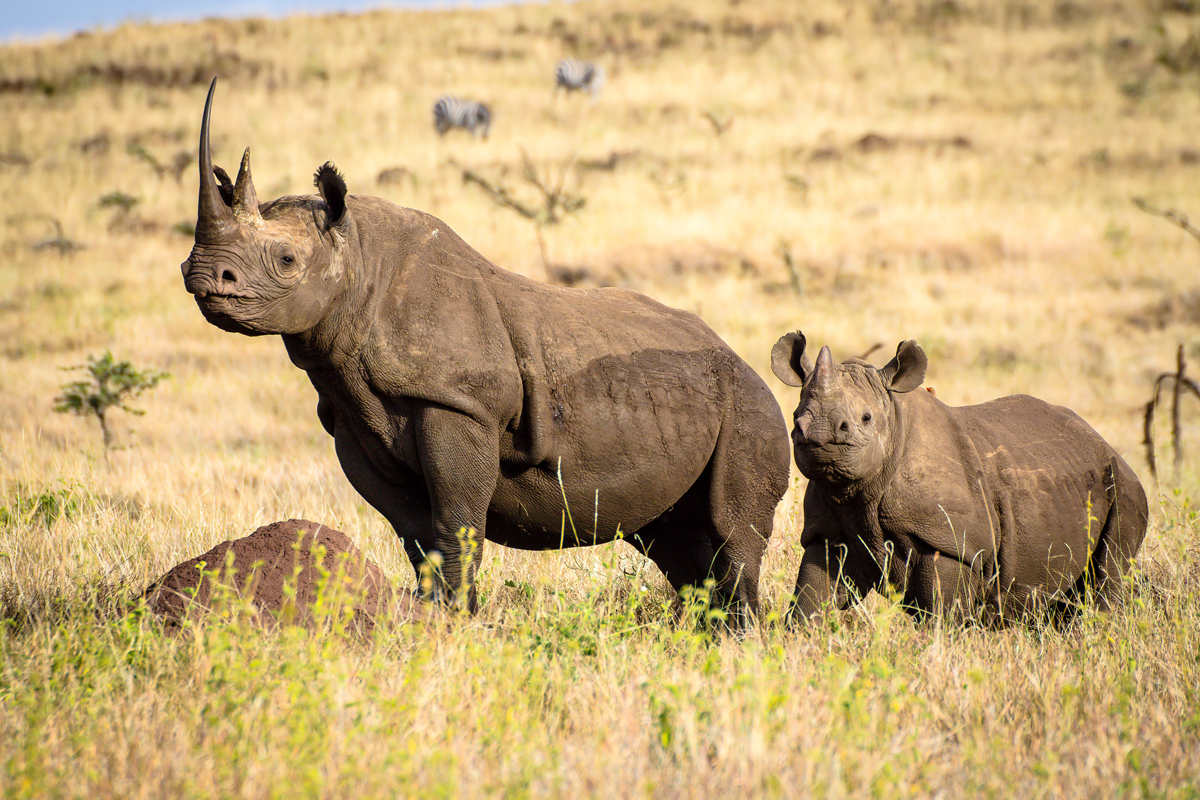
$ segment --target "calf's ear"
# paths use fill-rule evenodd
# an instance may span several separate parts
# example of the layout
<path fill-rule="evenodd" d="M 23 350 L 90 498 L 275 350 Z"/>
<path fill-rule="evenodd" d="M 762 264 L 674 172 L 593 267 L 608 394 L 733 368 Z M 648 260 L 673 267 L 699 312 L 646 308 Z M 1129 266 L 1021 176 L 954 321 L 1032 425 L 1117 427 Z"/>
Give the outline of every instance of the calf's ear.
<path fill-rule="evenodd" d="M 343 177 L 332 162 L 327 162 L 316 171 L 314 178 L 314 183 L 326 205 L 327 215 L 323 228 L 327 231 L 340 223 L 345 213 L 347 188 Z"/>
<path fill-rule="evenodd" d="M 900 343 L 895 357 L 879 371 L 890 391 L 904 393 L 916 389 L 924 380 L 928 362 L 927 356 L 914 340 L 909 340 Z"/>
<path fill-rule="evenodd" d="M 812 362 L 805 353 L 806 339 L 801 330 L 784 334 L 772 348 L 772 370 L 776 377 L 789 386 L 800 387 L 805 379 L 813 372 Z"/>

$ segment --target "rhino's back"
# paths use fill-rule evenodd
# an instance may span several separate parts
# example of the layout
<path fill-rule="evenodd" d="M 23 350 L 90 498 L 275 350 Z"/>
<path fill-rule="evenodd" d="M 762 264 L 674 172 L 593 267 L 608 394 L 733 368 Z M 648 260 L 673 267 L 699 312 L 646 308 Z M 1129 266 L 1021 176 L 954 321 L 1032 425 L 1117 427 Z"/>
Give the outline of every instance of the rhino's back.
<path fill-rule="evenodd" d="M 549 285 L 495 268 L 493 292 L 507 327 L 516 333 L 527 327 L 532 336 L 528 344 L 565 359 L 577 357 L 584 362 L 599 356 L 627 354 L 647 350 L 664 350 L 698 352 L 715 348 L 728 350 L 727 345 L 695 314 L 667 306 L 637 292 L 615 287 L 580 289 Z"/>
<path fill-rule="evenodd" d="M 986 462 L 994 462 L 1000 469 L 1024 471 L 1045 478 L 1073 473 L 1107 464 L 1116 453 L 1093 428 L 1072 410 L 1026 395 L 1013 395 L 971 406 L 947 407 L 948 414 L 963 441 L 960 446 L 967 446 Z"/>
<path fill-rule="evenodd" d="M 914 398 L 916 405 L 917 448 L 908 454 L 916 472 L 938 477 L 924 485 L 925 503 L 932 506 L 922 538 L 943 552 L 969 562 L 980 558 L 997 566 L 1001 582 L 1058 589 L 1073 582 L 1085 568 L 1111 503 L 1117 472 L 1130 470 L 1113 448 L 1073 411 L 1028 396 L 1015 395 L 972 406 L 948 407 L 930 396 Z M 914 480 L 908 490 L 923 488 Z"/>
<path fill-rule="evenodd" d="M 566 494 L 571 507 L 583 507 L 597 519 L 598 541 L 613 537 L 617 527 L 631 533 L 676 504 L 707 469 L 723 429 L 748 431 L 742 438 L 768 480 L 783 484 L 788 472 L 786 429 L 777 403 L 760 377 L 696 316 L 623 289 L 565 290 L 510 275 L 494 290 L 521 374 L 524 402 L 518 426 L 505 441 L 511 441 L 510 462 L 538 468 L 520 472 L 498 489 L 496 503 L 513 509 L 506 517 L 520 517 L 518 509 L 550 504 L 529 503 L 530 497 Z M 559 522 L 557 509 L 552 520 L 528 519 L 531 533 L 549 522 L 556 531 Z M 510 530 L 507 544 L 527 547 L 525 538 Z M 542 546 L 534 533 L 527 546 Z"/>
<path fill-rule="evenodd" d="M 762 379 L 697 316 L 624 289 L 580 290 L 549 286 L 509 274 L 506 287 L 496 289 L 497 301 L 519 368 L 527 407 L 521 424 L 539 425 L 566 439 L 587 437 L 588 445 L 574 448 L 582 459 L 591 454 L 606 464 L 618 453 L 658 470 L 664 457 L 679 462 L 694 460 L 696 470 L 706 462 L 719 428 L 737 411 L 752 416 L 763 413 L 782 420 L 777 404 Z"/>

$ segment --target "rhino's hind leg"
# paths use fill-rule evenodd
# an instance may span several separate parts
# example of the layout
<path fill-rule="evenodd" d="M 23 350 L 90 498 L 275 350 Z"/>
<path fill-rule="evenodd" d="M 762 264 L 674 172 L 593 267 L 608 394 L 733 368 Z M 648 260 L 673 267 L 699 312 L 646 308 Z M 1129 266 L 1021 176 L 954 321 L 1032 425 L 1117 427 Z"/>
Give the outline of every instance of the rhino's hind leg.
<path fill-rule="evenodd" d="M 754 372 L 744 365 L 738 365 L 746 374 L 725 418 L 708 466 L 698 482 L 704 491 L 704 517 L 713 559 L 709 568 L 715 580 L 718 600 L 729 610 L 733 627 L 741 629 L 751 625 L 759 612 L 759 585 L 761 561 L 773 531 L 775 511 L 788 486 L 792 456 L 790 439 L 774 398 Z"/>
<path fill-rule="evenodd" d="M 710 605 L 726 611 L 730 627 L 736 630 L 748 628 L 758 613 L 758 589 L 760 564 L 773 523 L 773 503 L 770 512 L 751 518 L 757 521 L 734 526 L 714 510 L 709 493 L 709 468 L 669 513 L 646 526 L 628 540 L 658 566 L 676 592 L 682 592 L 686 586 L 701 587 L 711 578 L 714 582 Z"/>
<path fill-rule="evenodd" d="M 701 587 L 709 575 L 709 569 L 714 555 L 706 537 L 696 529 L 703 523 L 688 513 L 684 497 L 667 514 L 645 526 L 626 540 L 656 564 L 676 593 L 681 593 L 686 586 Z"/>
<path fill-rule="evenodd" d="M 970 618 L 977 614 L 985 601 L 985 595 L 982 591 L 980 572 L 956 558 L 944 555 L 932 547 L 924 546 L 915 549 L 911 557 L 912 561 L 907 573 L 907 584 L 904 589 L 904 606 L 912 611 L 935 614 L 961 620 Z"/>
<path fill-rule="evenodd" d="M 1123 460 L 1115 459 L 1109 473 L 1109 509 L 1100 530 L 1086 571 L 1075 584 L 1071 593 L 1075 602 L 1091 597 L 1103 607 L 1109 607 L 1121 597 L 1122 578 L 1129 569 L 1145 535 L 1149 517 L 1147 499 L 1143 488 L 1130 467 Z"/>

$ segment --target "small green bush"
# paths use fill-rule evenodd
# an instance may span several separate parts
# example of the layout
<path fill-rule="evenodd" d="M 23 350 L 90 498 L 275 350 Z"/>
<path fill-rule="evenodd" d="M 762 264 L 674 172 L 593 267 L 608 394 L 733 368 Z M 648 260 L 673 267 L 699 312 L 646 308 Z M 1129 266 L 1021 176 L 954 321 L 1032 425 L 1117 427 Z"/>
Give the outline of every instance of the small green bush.
<path fill-rule="evenodd" d="M 90 379 L 73 382 L 62 386 L 63 393 L 56 398 L 54 410 L 59 413 L 73 413 L 83 416 L 95 416 L 100 424 L 105 450 L 111 448 L 113 441 L 112 433 L 107 422 L 107 412 L 115 407 L 135 415 L 143 415 L 144 411 L 131 407 L 127 403 L 143 392 L 156 386 L 161 380 L 170 377 L 169 373 L 152 369 L 138 370 L 128 361 L 117 362 L 108 350 L 100 357 L 88 356 L 87 364 L 68 367 L 64 369 L 86 369 Z"/>

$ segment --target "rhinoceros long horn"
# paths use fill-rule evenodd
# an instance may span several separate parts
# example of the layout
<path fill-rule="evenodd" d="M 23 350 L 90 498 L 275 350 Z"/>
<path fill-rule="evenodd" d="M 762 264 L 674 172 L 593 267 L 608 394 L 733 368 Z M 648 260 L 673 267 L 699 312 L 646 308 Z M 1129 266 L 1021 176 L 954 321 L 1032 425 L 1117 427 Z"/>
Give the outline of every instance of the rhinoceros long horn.
<path fill-rule="evenodd" d="M 246 148 L 235 184 L 233 198 L 233 213 L 238 222 L 256 228 L 260 228 L 265 224 L 260 212 L 256 192 L 251 175 L 250 160 L 250 149 Z"/>
<path fill-rule="evenodd" d="M 235 228 L 236 222 L 232 211 L 222 199 L 214 174 L 210 150 L 209 127 L 212 103 L 216 81 L 215 77 L 209 89 L 203 115 L 199 147 L 199 159 L 200 181 L 197 224 L 196 229 L 198 239 L 218 239 Z"/>

